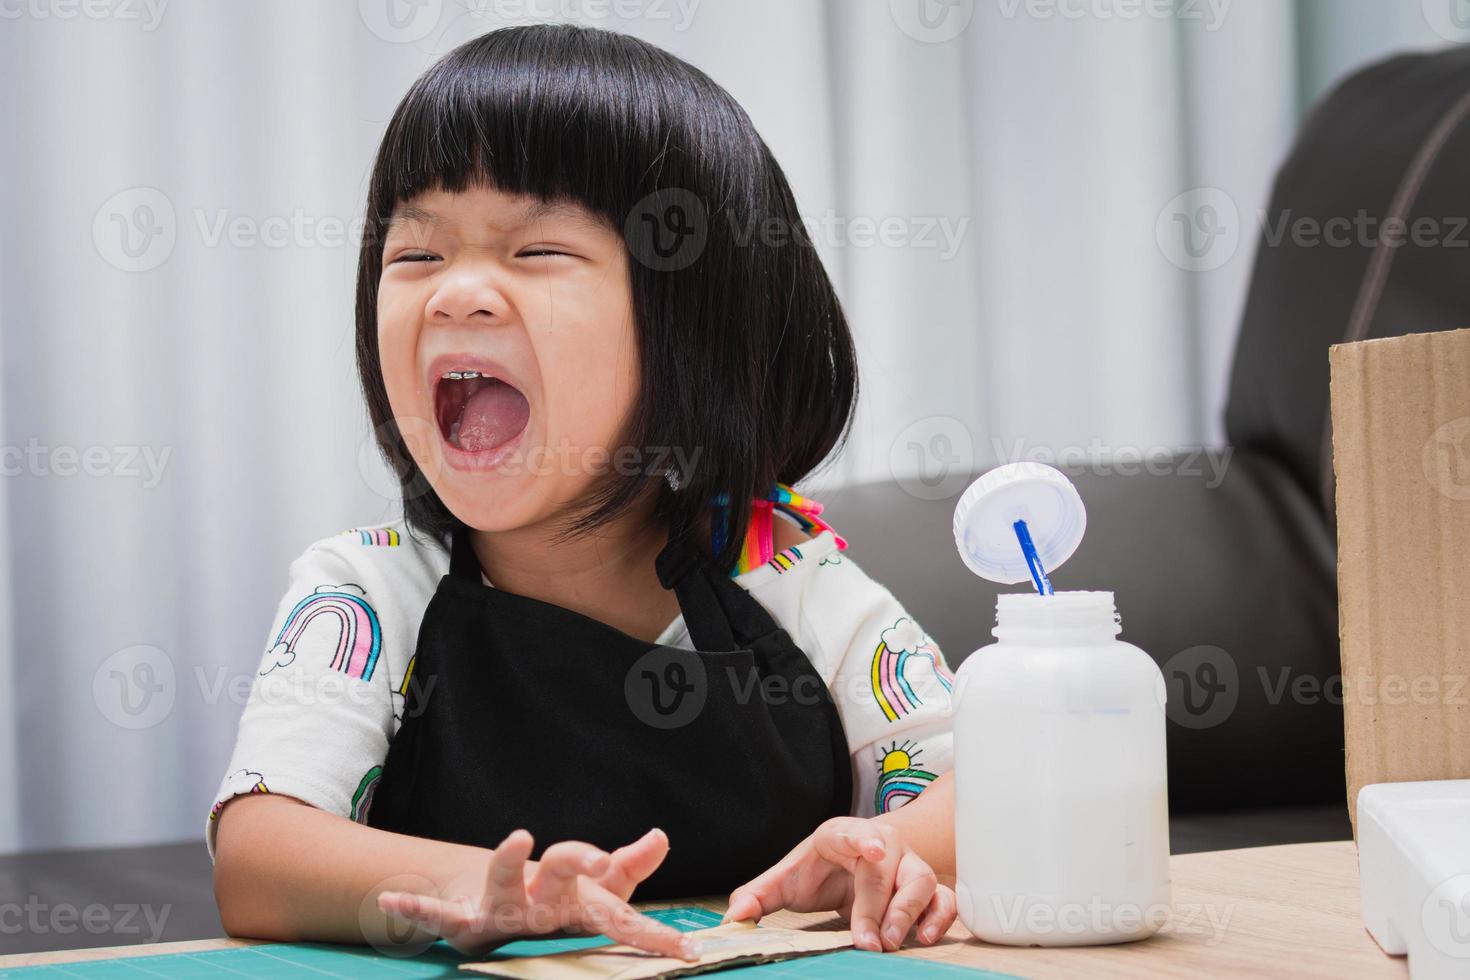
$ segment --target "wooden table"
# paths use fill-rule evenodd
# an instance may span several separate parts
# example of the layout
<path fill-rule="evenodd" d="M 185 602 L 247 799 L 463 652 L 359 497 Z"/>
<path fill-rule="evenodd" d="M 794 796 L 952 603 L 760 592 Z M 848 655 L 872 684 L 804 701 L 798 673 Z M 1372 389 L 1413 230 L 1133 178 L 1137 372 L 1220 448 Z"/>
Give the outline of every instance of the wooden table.
<path fill-rule="evenodd" d="M 1113 946 L 1053 949 L 996 947 L 976 942 L 960 924 L 937 946 L 907 949 L 895 955 L 921 957 L 1029 977 L 1131 977 L 1198 978 L 1231 975 L 1314 978 L 1406 978 L 1406 961 L 1384 955 L 1361 924 L 1356 848 L 1347 841 L 1206 852 L 1172 857 L 1175 914 L 1160 933 L 1143 942 Z M 216 949 L 252 944 L 249 940 L 218 939 L 0 956 L 0 968 Z M 833 915 L 781 913 L 766 918 L 770 924 L 818 926 L 835 921 Z"/>

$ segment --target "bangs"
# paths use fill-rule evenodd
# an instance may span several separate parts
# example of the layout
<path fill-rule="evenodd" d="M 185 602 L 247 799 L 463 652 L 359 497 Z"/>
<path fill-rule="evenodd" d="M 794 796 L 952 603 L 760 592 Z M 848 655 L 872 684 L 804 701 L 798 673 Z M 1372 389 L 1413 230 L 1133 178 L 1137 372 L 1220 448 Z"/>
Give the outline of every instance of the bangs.
<path fill-rule="evenodd" d="M 746 142 L 747 160 L 727 160 L 717 174 L 693 172 L 687 148 L 716 145 L 727 152 L 740 147 L 739 133 L 750 128 L 742 110 L 711 80 L 666 53 L 625 36 L 597 30 L 544 27 L 494 31 L 461 46 L 422 75 L 405 96 L 384 137 L 373 179 L 370 222 L 385 223 L 397 205 L 427 191 L 458 193 L 480 185 L 540 199 L 574 202 L 618 229 L 641 197 L 667 186 L 694 190 L 707 200 L 726 201 L 737 188 L 707 186 L 737 173 L 752 173 L 759 162 L 760 144 Z M 670 97 L 696 109 L 675 115 L 658 109 Z M 678 75 L 696 73 L 681 93 L 666 91 Z"/>

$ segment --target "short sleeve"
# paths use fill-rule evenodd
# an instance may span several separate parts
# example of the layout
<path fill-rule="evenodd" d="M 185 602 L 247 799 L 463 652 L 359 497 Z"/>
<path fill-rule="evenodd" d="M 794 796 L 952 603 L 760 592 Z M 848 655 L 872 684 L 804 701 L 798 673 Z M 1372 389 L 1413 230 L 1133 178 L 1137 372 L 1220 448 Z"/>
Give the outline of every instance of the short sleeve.
<path fill-rule="evenodd" d="M 871 816 L 894 810 L 920 794 L 933 780 L 953 767 L 953 742 L 951 724 L 953 677 L 938 646 L 886 588 L 866 575 L 850 556 L 834 550 L 809 569 L 802 591 L 801 610 L 803 644 L 828 682 L 844 725 L 854 768 L 854 816 Z"/>
<path fill-rule="evenodd" d="M 325 811 L 363 822 L 395 727 L 396 695 L 405 685 L 389 666 L 405 658 L 393 646 L 400 638 L 380 605 L 387 581 L 353 537 L 318 542 L 291 564 L 289 586 L 279 605 L 240 720 L 232 756 L 208 814 L 205 835 L 210 858 L 214 859 L 218 815 L 227 801 L 240 794 L 275 793 L 294 797 Z"/>

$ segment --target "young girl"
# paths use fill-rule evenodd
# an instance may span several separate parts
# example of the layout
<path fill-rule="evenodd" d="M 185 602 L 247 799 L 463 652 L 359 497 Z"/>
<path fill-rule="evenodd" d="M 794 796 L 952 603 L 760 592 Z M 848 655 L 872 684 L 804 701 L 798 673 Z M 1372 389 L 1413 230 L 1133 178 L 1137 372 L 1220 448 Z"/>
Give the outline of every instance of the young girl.
<path fill-rule="evenodd" d="M 939 650 L 889 593 L 859 570 L 816 504 L 791 489 L 841 445 L 856 398 L 855 352 L 845 319 L 780 169 L 734 99 L 697 69 L 646 43 L 610 32 L 558 25 L 497 30 L 459 47 L 418 79 L 390 120 L 371 179 L 359 268 L 356 342 L 361 383 L 380 445 L 402 480 L 405 520 L 320 540 L 295 561 L 221 787 L 205 824 L 222 921 L 231 935 L 384 944 L 404 928 L 475 954 L 519 935 L 590 929 L 662 954 L 690 955 L 681 934 L 631 910 L 627 900 L 731 893 L 728 918 L 749 920 L 783 907 L 848 915 L 859 947 L 879 951 L 940 938 L 954 919 L 952 813 L 949 675 Z"/>

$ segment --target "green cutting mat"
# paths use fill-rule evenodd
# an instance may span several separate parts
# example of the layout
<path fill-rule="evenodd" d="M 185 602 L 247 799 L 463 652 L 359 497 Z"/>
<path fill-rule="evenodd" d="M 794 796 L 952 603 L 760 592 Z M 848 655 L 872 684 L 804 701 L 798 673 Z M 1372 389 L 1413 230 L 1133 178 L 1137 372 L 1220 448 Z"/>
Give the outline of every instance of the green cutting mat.
<path fill-rule="evenodd" d="M 369 947 L 311 943 L 272 944 L 190 953 L 176 953 L 0 970 L 0 978 L 27 980 L 91 980 L 120 977 L 136 980 L 217 980 L 221 978 L 280 978 L 307 977 L 325 980 L 414 980 L 418 978 L 470 978 L 484 975 L 459 970 L 458 965 L 471 959 L 439 941 L 417 956 L 402 958 L 378 954 Z M 719 977 L 753 973 L 766 980 L 813 980 L 830 977 L 842 980 L 871 980 L 894 975 L 913 978 L 964 977 L 973 980 L 1016 980 L 1007 975 L 870 952 L 851 950 L 814 957 L 729 970 L 713 975 Z M 496 950 L 499 957 L 540 955 L 605 944 L 605 936 L 515 941 Z M 720 924 L 719 914 L 693 907 L 650 911 L 649 915 L 685 932 Z"/>

